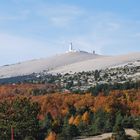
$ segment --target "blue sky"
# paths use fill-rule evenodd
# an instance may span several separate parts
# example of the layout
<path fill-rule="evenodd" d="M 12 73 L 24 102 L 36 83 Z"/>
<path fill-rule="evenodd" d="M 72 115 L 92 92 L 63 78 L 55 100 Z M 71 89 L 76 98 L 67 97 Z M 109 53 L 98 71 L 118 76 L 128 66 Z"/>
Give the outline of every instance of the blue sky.
<path fill-rule="evenodd" d="M 0 66 L 1 65 L 19 62 L 31 59 L 35 59 L 43 57 L 48 57 L 56 54 L 65 52 L 68 48 L 70 42 L 72 42 L 75 49 L 79 49 L 89 51 L 96 50 L 97 53 L 104 54 L 115 55 L 127 53 L 132 52 L 136 52 L 140 51 L 140 0 L 1 0 L 0 3 Z"/>

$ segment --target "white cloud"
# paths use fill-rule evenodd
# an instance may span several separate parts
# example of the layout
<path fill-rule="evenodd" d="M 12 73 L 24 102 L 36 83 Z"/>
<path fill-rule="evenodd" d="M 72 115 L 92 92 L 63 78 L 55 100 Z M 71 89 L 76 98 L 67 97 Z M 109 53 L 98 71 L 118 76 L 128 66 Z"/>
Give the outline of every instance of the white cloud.
<path fill-rule="evenodd" d="M 14 60 L 19 60 L 19 56 L 21 60 L 25 59 L 29 59 L 43 57 L 53 54 L 62 52 L 68 48 L 69 42 L 73 41 L 74 48 L 89 51 L 95 50 L 99 53 L 107 53 L 107 52 L 111 53 L 117 46 L 118 53 L 122 51 L 121 47 L 126 49 L 135 43 L 133 42 L 138 42 L 139 36 L 139 30 L 140 22 L 134 21 L 129 21 L 125 19 L 122 19 L 116 15 L 112 13 L 107 12 L 103 12 L 97 13 L 99 12 L 93 10 L 92 13 L 87 10 L 77 6 L 72 5 L 56 4 L 58 5 L 45 3 L 38 2 L 40 3 L 35 5 L 33 0 L 30 0 L 30 4 L 25 8 L 24 6 L 21 8 L 13 15 L 10 13 L 3 16 L 1 12 L 0 20 L 23 20 L 28 19 L 31 21 L 19 25 L 18 28 L 27 38 L 20 36 L 16 27 L 12 27 L 16 30 L 16 36 L 11 34 L 7 33 L 6 34 L 0 33 L 0 56 L 4 56 L 2 57 L 6 59 L 12 57 L 16 59 L 10 61 L 14 62 Z M 22 0 L 18 1 L 19 0 L 14 0 L 16 4 L 22 3 Z M 9 56 L 5 57 L 8 52 Z M 26 4 L 29 1 L 25 0 Z M 34 35 L 34 39 L 30 39 L 33 37 Z M 43 40 L 39 40 L 40 37 Z"/>

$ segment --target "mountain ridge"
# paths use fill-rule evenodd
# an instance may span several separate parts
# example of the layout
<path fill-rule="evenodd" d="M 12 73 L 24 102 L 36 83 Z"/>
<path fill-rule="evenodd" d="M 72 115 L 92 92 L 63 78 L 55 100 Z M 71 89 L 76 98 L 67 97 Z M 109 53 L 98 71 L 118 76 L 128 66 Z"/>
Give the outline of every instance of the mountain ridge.
<path fill-rule="evenodd" d="M 98 69 L 105 69 L 111 67 L 112 67 L 123 64 L 130 62 L 133 62 L 137 60 L 140 60 L 140 52 L 135 52 L 137 53 L 131 53 L 123 55 L 113 56 L 103 57 L 105 58 L 92 59 L 76 63 L 70 64 L 70 65 L 66 67 L 64 66 L 60 67 L 55 70 L 50 71 L 50 73 L 60 73 L 64 74 L 66 73 L 73 72 L 73 73 L 75 72 L 90 71 Z"/>
<path fill-rule="evenodd" d="M 33 60 L 23 62 L 11 65 L 3 66 L 0 67 L 0 76 L 1 80 L 3 78 L 18 76 L 26 75 L 34 73 L 39 73 L 45 71 L 45 72 L 54 74 L 59 73 L 64 73 L 87 71 L 98 69 L 103 69 L 123 64 L 130 62 L 132 62 L 136 60 L 140 60 L 140 52 L 132 53 L 123 55 L 115 56 L 109 56 L 99 55 L 94 53 L 90 53 L 82 51 L 77 51 L 75 52 L 70 52 L 53 56 L 48 58 L 44 58 Z"/>
<path fill-rule="evenodd" d="M 103 57 L 106 57 L 101 55 L 95 54 L 94 54 L 86 52 L 68 52 L 70 53 L 66 53 L 53 56 L 48 58 L 44 58 L 33 60 L 23 62 L 11 65 L 1 66 L 0 69 L 0 77 L 2 78 L 15 76 L 22 75 L 27 75 L 35 72 L 36 73 L 40 72 L 46 70 L 44 71 L 49 71 L 58 67 L 68 65 L 73 63 L 82 61 L 92 59 Z"/>

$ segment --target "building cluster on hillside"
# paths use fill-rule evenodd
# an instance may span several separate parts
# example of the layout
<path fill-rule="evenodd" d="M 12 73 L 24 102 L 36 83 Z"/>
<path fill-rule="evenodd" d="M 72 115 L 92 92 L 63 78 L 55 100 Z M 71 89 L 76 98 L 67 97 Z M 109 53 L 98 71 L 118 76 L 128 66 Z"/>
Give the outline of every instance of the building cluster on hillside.
<path fill-rule="evenodd" d="M 111 68 L 110 69 L 108 68 L 104 70 L 98 70 L 86 72 L 82 72 L 71 74 L 67 74 L 60 76 L 62 77 L 58 79 L 54 82 L 57 84 L 58 84 L 65 89 L 68 89 L 74 91 L 79 90 L 83 91 L 87 91 L 90 87 L 93 87 L 97 85 L 98 84 L 103 84 L 108 83 L 106 84 L 120 83 L 124 83 L 130 81 L 138 81 L 140 78 L 140 66 L 138 66 L 132 63 L 130 63 L 128 64 L 123 66 Z"/>

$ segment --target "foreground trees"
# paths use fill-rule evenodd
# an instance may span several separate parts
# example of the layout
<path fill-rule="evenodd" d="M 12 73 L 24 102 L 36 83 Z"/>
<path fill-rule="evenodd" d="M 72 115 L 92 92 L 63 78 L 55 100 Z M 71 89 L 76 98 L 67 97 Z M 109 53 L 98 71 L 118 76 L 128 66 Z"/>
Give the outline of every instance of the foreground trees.
<path fill-rule="evenodd" d="M 114 129 L 114 133 L 112 134 L 112 138 L 116 140 L 128 140 L 128 139 L 126 135 L 125 131 L 122 125 L 120 124 L 116 125 L 115 125 Z"/>
<path fill-rule="evenodd" d="M 10 139 L 11 135 L 11 127 L 14 131 L 14 139 L 17 140 L 23 140 L 28 137 L 31 136 L 35 138 L 37 137 L 37 133 L 39 130 L 39 122 L 37 116 L 38 118 L 39 111 L 40 109 L 37 103 L 31 102 L 30 99 L 24 98 L 17 98 L 11 101 L 4 101 L 0 102 L 0 139 L 2 140 L 6 140 Z"/>
<path fill-rule="evenodd" d="M 17 140 L 43 140 L 46 138 L 50 139 L 65 140 L 70 140 L 77 136 L 88 136 L 95 135 L 107 132 L 112 132 L 114 129 L 115 137 L 121 138 L 125 138 L 124 128 L 135 128 L 136 130 L 140 130 L 140 101 L 140 89 L 137 90 L 133 89 L 131 90 L 111 91 L 109 95 L 105 95 L 101 92 L 98 96 L 94 96 L 90 94 L 83 94 L 83 95 L 68 93 L 58 93 L 40 96 L 29 96 L 32 98 L 26 98 L 18 94 L 19 99 L 16 95 L 10 96 L 1 96 L 2 98 L 0 101 L 0 140 L 9 140 L 11 136 L 11 127 L 14 131 L 14 139 Z"/>

